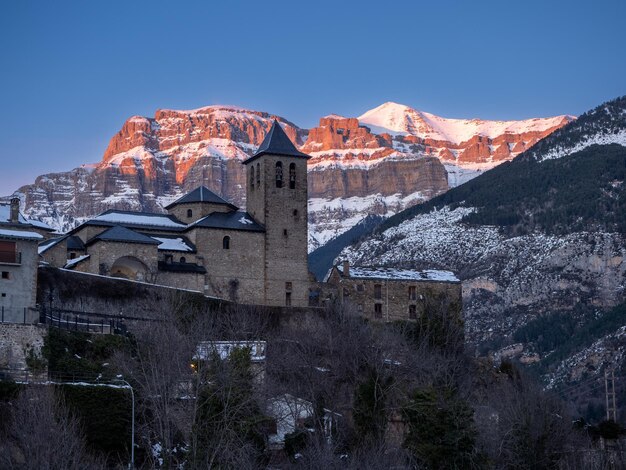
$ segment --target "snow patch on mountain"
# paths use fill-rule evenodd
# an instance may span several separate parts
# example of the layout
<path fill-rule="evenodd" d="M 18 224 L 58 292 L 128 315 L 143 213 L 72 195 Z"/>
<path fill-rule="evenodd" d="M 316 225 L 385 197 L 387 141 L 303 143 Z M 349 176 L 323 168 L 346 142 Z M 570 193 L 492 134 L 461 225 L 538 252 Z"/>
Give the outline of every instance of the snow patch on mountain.
<path fill-rule="evenodd" d="M 352 228 L 368 214 L 375 214 L 387 217 L 396 213 L 406 207 L 425 201 L 426 199 L 422 193 L 417 192 L 404 196 L 399 193 L 388 196 L 375 194 L 364 197 L 337 198 L 333 199 L 319 198 L 310 198 L 308 203 L 309 219 L 309 239 L 308 248 L 310 252 Z"/>
<path fill-rule="evenodd" d="M 540 161 L 560 158 L 582 150 L 594 144 L 601 145 L 619 144 L 626 147 L 626 129 L 622 129 L 613 133 L 605 132 L 600 132 L 591 136 L 587 136 L 582 140 L 571 146 L 557 146 L 541 156 Z"/>

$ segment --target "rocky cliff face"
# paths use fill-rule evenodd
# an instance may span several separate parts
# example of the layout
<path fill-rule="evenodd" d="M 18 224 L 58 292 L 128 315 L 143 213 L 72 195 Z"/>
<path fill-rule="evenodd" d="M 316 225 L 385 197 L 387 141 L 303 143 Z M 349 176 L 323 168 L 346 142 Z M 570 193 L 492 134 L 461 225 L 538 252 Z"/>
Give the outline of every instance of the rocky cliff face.
<path fill-rule="evenodd" d="M 534 128 L 505 129 L 496 136 L 482 120 L 482 126 L 470 126 L 467 141 L 457 142 L 459 136 L 443 139 L 424 126 L 406 125 L 405 131 L 368 125 L 371 120 L 390 126 L 384 115 L 390 112 L 397 117 L 399 105 L 384 105 L 358 119 L 333 115 L 322 118 L 318 127 L 306 131 L 279 116 L 229 106 L 210 106 L 188 111 L 158 110 L 153 118 L 132 116 L 111 140 L 101 162 L 62 173 L 43 175 L 32 184 L 19 189 L 25 212 L 65 231 L 83 219 L 111 208 L 131 210 L 162 211 L 163 206 L 200 184 L 204 184 L 223 197 L 240 206 L 245 205 L 245 181 L 241 161 L 254 153 L 275 118 L 279 121 L 289 136 L 302 150 L 312 156 L 309 166 L 310 226 L 310 248 L 314 248 L 350 228 L 370 212 L 386 216 L 446 191 L 448 187 L 477 174 L 481 168 L 491 166 L 509 158 L 559 126 L 567 118 L 538 120 Z M 406 107 L 400 107 L 411 120 L 418 112 Z"/>

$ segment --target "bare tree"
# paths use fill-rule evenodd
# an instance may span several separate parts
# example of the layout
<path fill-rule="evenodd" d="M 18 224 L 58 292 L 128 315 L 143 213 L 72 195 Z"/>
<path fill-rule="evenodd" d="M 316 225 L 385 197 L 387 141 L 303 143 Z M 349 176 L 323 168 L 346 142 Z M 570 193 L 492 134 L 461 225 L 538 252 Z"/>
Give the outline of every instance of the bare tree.
<path fill-rule="evenodd" d="M 51 386 L 33 385 L 24 388 L 12 405 L 12 410 L 6 438 L 0 442 L 0 467 L 10 469 L 36 469 L 40 470 L 67 469 L 104 468 L 104 464 L 87 453 L 78 420 L 70 414 Z"/>

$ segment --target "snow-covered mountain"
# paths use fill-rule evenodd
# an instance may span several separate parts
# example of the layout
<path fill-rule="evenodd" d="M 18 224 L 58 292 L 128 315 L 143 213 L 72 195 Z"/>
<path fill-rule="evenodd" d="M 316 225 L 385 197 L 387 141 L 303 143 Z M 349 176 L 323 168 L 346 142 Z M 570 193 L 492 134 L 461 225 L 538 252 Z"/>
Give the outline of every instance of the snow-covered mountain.
<path fill-rule="evenodd" d="M 25 213 L 65 231 L 80 221 L 110 208 L 157 211 L 182 194 L 202 184 L 239 206 L 245 203 L 243 166 L 239 163 L 255 151 L 274 119 L 278 120 L 292 140 L 304 151 L 312 156 L 309 167 L 310 225 L 310 249 L 315 248 L 349 229 L 368 214 L 389 216 L 417 203 L 427 200 L 503 161 L 510 159 L 570 120 L 567 116 L 527 121 L 500 123 L 473 120 L 467 121 L 445 119 L 401 105 L 388 103 L 366 113 L 358 119 L 331 115 L 322 118 L 318 127 L 309 130 L 300 128 L 283 117 L 233 106 L 211 106 L 190 110 L 158 110 L 154 117 L 133 116 L 126 121 L 119 132 L 112 138 L 101 162 L 82 166 L 71 171 L 40 176 L 34 183 L 19 189 Z"/>
<path fill-rule="evenodd" d="M 601 312 L 626 301 L 626 142 L 623 137 L 626 126 L 626 96 L 599 106 L 549 136 L 508 164 L 500 166 L 419 206 L 412 207 L 390 218 L 356 244 L 345 248 L 337 259 L 349 259 L 353 264 L 425 269 L 429 268 L 454 270 L 462 280 L 467 337 L 472 344 L 496 348 L 512 343 L 519 329 L 539 318 L 549 318 L 554 313 L 591 316 L 595 322 L 601 321 Z M 564 358 L 559 367 L 559 380 L 575 377 L 560 369 L 571 371 L 575 360 Z M 538 353 L 537 359 L 544 360 L 547 351 L 539 351 L 533 341 L 521 345 L 528 354 Z M 622 341 L 610 355 L 598 352 L 597 357 L 625 355 L 626 343 Z M 601 370 L 603 363 L 599 358 L 593 373 Z"/>

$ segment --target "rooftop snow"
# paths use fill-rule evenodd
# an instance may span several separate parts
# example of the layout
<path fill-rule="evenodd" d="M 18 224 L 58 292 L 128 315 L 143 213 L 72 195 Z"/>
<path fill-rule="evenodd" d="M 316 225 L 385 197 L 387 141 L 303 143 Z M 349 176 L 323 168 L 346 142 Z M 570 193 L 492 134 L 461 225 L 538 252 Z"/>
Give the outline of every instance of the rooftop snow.
<path fill-rule="evenodd" d="M 169 238 L 152 236 L 150 237 L 161 243 L 157 247 L 159 250 L 174 251 L 191 252 L 195 251 L 194 248 L 188 245 L 186 240 L 180 237 L 176 238 Z"/>
<path fill-rule="evenodd" d="M 12 238 L 25 239 L 40 240 L 44 238 L 43 236 L 35 232 L 15 230 L 0 229 L 0 237 L 7 237 Z"/>
<path fill-rule="evenodd" d="M 118 211 L 108 211 L 97 216 L 90 220 L 92 222 L 104 222 L 116 224 L 166 227 L 173 228 L 184 228 L 187 226 L 182 223 L 174 221 L 170 216 L 159 214 L 137 213 Z"/>
<path fill-rule="evenodd" d="M 74 267 L 79 263 L 89 258 L 91 256 L 88 254 L 84 255 L 83 255 L 76 258 L 67 260 L 67 261 L 64 267 L 66 269 L 70 269 Z"/>
<path fill-rule="evenodd" d="M 353 278 L 374 279 L 406 280 L 423 281 L 454 282 L 460 282 L 458 278 L 451 271 L 429 270 L 425 270 L 421 271 L 404 269 L 377 267 L 367 267 L 349 266 L 349 277 Z M 343 275 L 343 266 L 338 264 L 337 268 Z"/>

